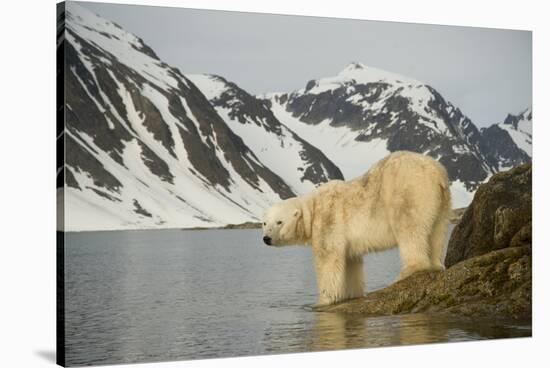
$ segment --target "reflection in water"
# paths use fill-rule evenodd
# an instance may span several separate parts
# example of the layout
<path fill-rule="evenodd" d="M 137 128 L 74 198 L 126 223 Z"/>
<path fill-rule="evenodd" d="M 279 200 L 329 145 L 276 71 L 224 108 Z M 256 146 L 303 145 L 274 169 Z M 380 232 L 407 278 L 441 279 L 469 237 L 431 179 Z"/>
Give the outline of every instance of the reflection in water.
<path fill-rule="evenodd" d="M 311 333 L 311 338 L 308 345 L 310 351 L 328 350 L 352 348 L 360 346 L 367 346 L 366 339 L 369 334 L 365 333 L 366 324 L 364 319 L 351 316 L 345 316 L 334 313 L 317 313 L 317 317 Z"/>
<path fill-rule="evenodd" d="M 407 345 L 436 342 L 444 342 L 449 341 L 449 318 L 442 316 L 433 318 L 433 317 L 423 314 L 417 314 L 413 315 L 408 315 L 400 316 L 398 329 L 399 337 L 398 344 Z"/>
<path fill-rule="evenodd" d="M 448 341 L 445 325 L 428 320 L 428 316 L 420 315 L 377 317 L 366 318 L 358 316 L 324 312 L 325 313 L 317 313 L 317 318 L 312 330 L 310 345 L 310 349 L 314 351 L 331 349 L 342 349 L 396 345 L 404 345 L 438 341 Z"/>
<path fill-rule="evenodd" d="M 454 341 L 468 341 L 474 339 L 483 339 L 530 336 L 531 321 L 517 321 L 513 326 L 501 320 L 487 319 L 475 319 L 457 316 L 417 314 L 394 316 L 371 317 L 367 318 L 358 316 L 324 312 L 316 313 L 316 319 L 306 343 L 309 351 L 333 350 L 368 347 L 408 345 Z"/>

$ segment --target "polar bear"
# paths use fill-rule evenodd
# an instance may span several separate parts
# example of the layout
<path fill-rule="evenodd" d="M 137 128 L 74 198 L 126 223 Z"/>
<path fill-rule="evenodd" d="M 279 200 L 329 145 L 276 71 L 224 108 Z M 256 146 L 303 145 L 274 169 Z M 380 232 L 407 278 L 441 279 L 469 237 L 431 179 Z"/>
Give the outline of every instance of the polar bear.
<path fill-rule="evenodd" d="M 362 256 L 368 253 L 398 247 L 402 266 L 397 280 L 405 278 L 415 272 L 425 270 L 443 270 L 442 253 L 444 240 L 449 222 L 451 207 L 449 181 L 445 168 L 432 158 L 416 153 L 402 151 L 393 153 L 377 163 L 365 174 L 351 181 L 334 180 L 320 186 L 309 194 L 285 200 L 274 205 L 265 212 L 262 229 L 264 242 L 271 246 L 298 245 L 311 245 L 319 293 L 318 305 L 325 305 L 362 296 L 364 292 Z"/>

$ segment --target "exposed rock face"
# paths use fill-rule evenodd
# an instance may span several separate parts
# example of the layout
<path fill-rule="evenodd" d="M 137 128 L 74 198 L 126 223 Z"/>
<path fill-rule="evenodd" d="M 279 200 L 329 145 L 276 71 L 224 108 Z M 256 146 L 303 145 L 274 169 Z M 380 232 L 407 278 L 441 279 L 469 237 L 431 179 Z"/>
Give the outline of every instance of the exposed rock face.
<path fill-rule="evenodd" d="M 515 318 L 528 318 L 531 314 L 531 250 L 528 246 L 508 248 L 488 253 L 457 264 L 443 272 L 429 272 L 419 273 L 386 288 L 370 293 L 365 297 L 321 309 L 325 311 L 365 315 L 385 315 L 426 312 L 440 312 L 479 316 L 490 315 L 504 315 Z"/>
<path fill-rule="evenodd" d="M 509 132 L 508 132 L 495 124 L 487 128 L 480 130 L 484 140 L 484 151 L 499 167 L 501 169 L 512 167 L 531 161 L 530 156 L 516 145 Z"/>
<path fill-rule="evenodd" d="M 464 214 L 461 221 L 455 228 L 450 239 L 445 263 L 447 267 L 451 266 L 463 260 L 484 254 L 490 251 L 512 246 L 531 245 L 532 198 L 531 200 L 532 172 L 531 164 L 526 164 L 509 171 L 496 174 L 487 183 L 480 186 L 475 195 L 473 201 Z"/>
<path fill-rule="evenodd" d="M 442 272 L 427 272 L 415 274 L 408 278 L 383 289 L 370 293 L 365 297 L 320 309 L 325 311 L 365 315 L 385 315 L 426 312 L 445 313 L 454 313 L 471 316 L 501 316 L 519 319 L 530 318 L 531 310 L 532 273 L 531 268 L 531 164 L 525 164 L 507 172 L 497 174 L 479 188 L 472 202 L 453 231 L 449 244 L 446 261 L 447 270 Z"/>
<path fill-rule="evenodd" d="M 532 113 L 530 107 L 519 114 L 515 115 L 509 114 L 503 122 L 498 124 L 494 124 L 487 128 L 482 128 L 480 132 L 483 138 L 483 142 L 482 149 L 486 157 L 492 161 L 497 166 L 500 171 L 506 170 L 525 163 L 531 162 L 532 152 Z"/>

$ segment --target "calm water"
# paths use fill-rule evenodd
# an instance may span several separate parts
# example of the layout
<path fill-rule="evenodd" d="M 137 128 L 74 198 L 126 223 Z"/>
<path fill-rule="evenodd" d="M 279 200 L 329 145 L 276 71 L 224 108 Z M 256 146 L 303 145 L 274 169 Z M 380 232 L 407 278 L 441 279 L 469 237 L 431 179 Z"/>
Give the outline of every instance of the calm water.
<path fill-rule="evenodd" d="M 316 287 L 310 249 L 306 247 L 273 248 L 261 244 L 260 230 L 214 230 L 204 231 L 155 230 L 79 233 L 66 233 L 66 349 L 68 365 L 82 365 L 174 360 L 266 354 L 467 340 L 508 337 L 530 336 L 532 326 L 515 322 L 450 318 L 416 315 L 369 318 L 346 317 L 337 314 L 315 312 L 309 306 L 317 301 Z M 391 283 L 399 272 L 399 258 L 396 250 L 366 256 L 365 267 L 368 290 L 384 287 Z"/>

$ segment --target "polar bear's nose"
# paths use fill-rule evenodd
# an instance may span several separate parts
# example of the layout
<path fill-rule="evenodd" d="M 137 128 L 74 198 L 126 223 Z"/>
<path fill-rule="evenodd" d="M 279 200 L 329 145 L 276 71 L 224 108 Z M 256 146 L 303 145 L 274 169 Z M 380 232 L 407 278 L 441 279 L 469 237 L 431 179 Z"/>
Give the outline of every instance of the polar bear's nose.
<path fill-rule="evenodd" d="M 264 243 L 268 245 L 271 245 L 271 238 L 268 236 L 264 236 L 263 239 Z"/>

